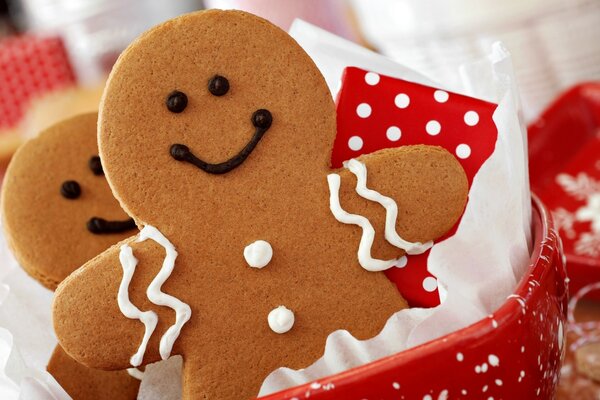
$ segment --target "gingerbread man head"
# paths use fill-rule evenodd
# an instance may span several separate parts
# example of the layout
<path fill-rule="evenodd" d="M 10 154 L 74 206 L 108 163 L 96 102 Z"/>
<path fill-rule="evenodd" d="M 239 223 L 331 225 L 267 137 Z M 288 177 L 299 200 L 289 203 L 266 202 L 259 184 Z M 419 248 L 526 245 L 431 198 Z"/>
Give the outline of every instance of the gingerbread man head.
<path fill-rule="evenodd" d="M 3 226 L 7 240 L 15 256 L 25 271 L 43 285 L 52 290 L 67 276 L 81 265 L 119 241 L 128 237 L 137 230 L 134 222 L 123 212 L 106 182 L 98 154 L 96 134 L 97 114 L 91 113 L 77 116 L 54 125 L 23 145 L 13 157 L 4 179 L 2 198 Z M 108 372 L 89 369 L 73 361 L 61 348 L 56 347 L 46 368 L 74 399 L 94 398 L 127 400 L 136 398 L 139 382 L 123 371 Z"/>
<path fill-rule="evenodd" d="M 179 353 L 184 357 L 184 398 L 247 398 L 256 395 L 265 376 L 278 367 L 305 368 L 322 354 L 328 333 L 345 328 L 360 340 L 375 336 L 393 313 L 407 305 L 383 274 L 373 271 L 392 266 L 398 258 L 447 232 L 460 216 L 466 200 L 466 178 L 458 162 L 443 149 L 421 146 L 377 153 L 356 161 L 369 170 L 369 184 L 395 201 L 396 215 L 389 224 L 392 204 L 376 196 L 383 204 L 354 193 L 354 175 L 345 171 L 328 179 L 330 154 L 335 132 L 335 108 L 324 80 L 308 55 L 284 32 L 259 17 L 236 11 L 204 11 L 175 19 L 145 33 L 124 52 L 111 73 L 101 107 L 98 144 L 110 186 L 124 208 L 143 228 L 141 235 L 87 263 L 58 289 L 54 307 L 55 328 L 62 345 L 73 357 L 93 367 L 112 369 L 147 363 Z M 406 249 L 387 243 L 384 225 L 402 235 Z"/>
<path fill-rule="evenodd" d="M 133 221 L 123 212 L 106 182 L 98 154 L 96 135 L 97 113 L 79 115 L 59 123 L 49 128 L 22 146 L 12 159 L 3 184 L 2 201 L 3 223 L 9 245 L 20 264 L 28 273 L 42 284 L 52 290 L 67 276 L 82 264 L 134 232 L 136 227 Z"/>

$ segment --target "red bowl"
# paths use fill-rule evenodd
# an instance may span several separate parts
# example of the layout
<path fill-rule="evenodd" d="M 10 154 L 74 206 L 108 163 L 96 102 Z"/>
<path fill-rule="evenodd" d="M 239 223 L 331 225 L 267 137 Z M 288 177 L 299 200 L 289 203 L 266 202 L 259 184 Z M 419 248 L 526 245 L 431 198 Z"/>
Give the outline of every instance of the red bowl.
<path fill-rule="evenodd" d="M 543 204 L 534 196 L 533 203 L 533 233 L 534 247 L 530 266 L 516 290 L 493 315 L 461 330 L 408 350 L 353 369 L 261 398 L 265 400 L 300 399 L 422 399 L 426 400 L 466 398 L 489 399 L 554 399 L 565 343 L 565 330 L 568 295 L 562 249 L 550 215 Z"/>
<path fill-rule="evenodd" d="M 582 172 L 600 179 L 600 167 L 597 162 L 600 149 L 600 82 L 590 82 L 575 86 L 558 97 L 528 129 L 531 187 L 547 205 L 550 210 L 564 209 L 569 213 L 573 213 L 584 204 L 566 193 L 555 181 L 557 174 L 565 172 L 575 176 Z M 581 238 L 582 228 L 587 228 L 586 224 L 574 223 L 571 236 L 568 231 L 560 231 L 564 244 L 570 281 L 569 286 L 571 293 L 575 293 L 587 284 L 600 281 L 600 257 L 589 254 L 582 254 L 576 250 L 576 241 Z M 600 300 L 600 293 L 592 293 L 589 297 Z"/>

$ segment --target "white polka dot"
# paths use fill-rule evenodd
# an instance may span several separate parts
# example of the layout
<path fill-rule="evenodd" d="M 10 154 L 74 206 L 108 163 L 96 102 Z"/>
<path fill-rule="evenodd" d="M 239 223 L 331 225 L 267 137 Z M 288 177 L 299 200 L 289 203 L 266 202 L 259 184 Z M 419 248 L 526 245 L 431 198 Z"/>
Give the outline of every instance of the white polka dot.
<path fill-rule="evenodd" d="M 362 149 L 363 145 L 363 141 L 361 137 L 357 136 L 353 136 L 349 139 L 348 144 L 349 148 L 354 151 L 358 151 Z"/>
<path fill-rule="evenodd" d="M 478 124 L 479 120 L 479 116 L 477 112 L 473 111 L 468 111 L 464 116 L 464 122 L 469 126 L 474 126 Z"/>
<path fill-rule="evenodd" d="M 395 105 L 399 108 L 403 109 L 408 107 L 410 103 L 410 99 L 409 96 L 403 93 L 399 93 L 395 98 Z"/>
<path fill-rule="evenodd" d="M 471 149 L 469 145 L 465 144 L 461 144 L 456 147 L 456 155 L 461 159 L 465 159 L 470 157 L 471 153 Z"/>
<path fill-rule="evenodd" d="M 460 352 L 458 353 L 457 353 L 456 357 L 457 361 L 462 362 L 464 359 L 464 355 Z"/>
<path fill-rule="evenodd" d="M 407 264 L 408 258 L 405 256 L 402 257 L 398 259 L 396 265 L 395 263 L 395 267 L 400 268 L 404 268 Z"/>
<path fill-rule="evenodd" d="M 423 280 L 423 286 L 424 290 L 428 292 L 432 292 L 436 290 L 438 285 L 437 286 L 437 281 L 435 278 L 431 277 L 428 277 Z"/>
<path fill-rule="evenodd" d="M 425 395 L 423 398 L 423 400 L 433 400 L 432 396 L 430 395 Z"/>
<path fill-rule="evenodd" d="M 394 389 L 399 390 L 401 386 L 400 385 L 398 382 L 393 382 L 392 386 L 393 386 Z"/>
<path fill-rule="evenodd" d="M 380 76 L 376 73 L 372 72 L 369 72 L 365 74 L 365 82 L 369 85 L 373 86 L 378 84 L 380 80 Z"/>
<path fill-rule="evenodd" d="M 359 104 L 356 110 L 358 116 L 362 118 L 368 118 L 371 114 L 372 110 L 370 105 L 366 103 L 363 103 Z"/>
<path fill-rule="evenodd" d="M 426 125 L 426 132 L 430 135 L 434 136 L 439 134 L 441 130 L 441 126 L 439 122 L 435 120 L 430 120 Z"/>
<path fill-rule="evenodd" d="M 401 131 L 399 127 L 395 126 L 391 126 L 387 129 L 386 134 L 387 138 L 391 141 L 398 141 L 401 137 Z"/>
<path fill-rule="evenodd" d="M 445 103 L 449 98 L 449 94 L 445 91 L 441 90 L 436 90 L 434 93 L 434 98 L 437 102 L 441 103 Z"/>

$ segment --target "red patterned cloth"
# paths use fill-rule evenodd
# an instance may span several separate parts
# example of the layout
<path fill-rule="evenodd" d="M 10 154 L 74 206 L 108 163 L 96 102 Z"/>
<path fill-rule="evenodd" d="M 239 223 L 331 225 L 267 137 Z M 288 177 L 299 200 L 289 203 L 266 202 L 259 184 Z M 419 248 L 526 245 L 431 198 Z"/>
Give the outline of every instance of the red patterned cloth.
<path fill-rule="evenodd" d="M 0 130 L 13 127 L 21 120 L 32 98 L 50 91 L 74 84 L 75 77 L 66 52 L 60 39 L 56 38 L 25 35 L 26 36 L 13 37 L 0 41 Z"/>
<path fill-rule="evenodd" d="M 470 184 L 480 167 L 493 153 L 497 137 L 497 129 L 492 117 L 497 105 L 465 96 L 351 67 L 345 70 L 337 103 L 337 134 L 332 155 L 332 167 L 341 168 L 343 161 L 386 148 L 422 144 L 442 146 L 455 155 L 465 170 Z M 396 285 L 411 306 L 432 307 L 440 303 L 436 279 L 427 270 L 428 251 L 421 255 L 408 256 L 408 264 L 402 268 L 392 268 L 385 273 Z M 455 232 L 455 226 L 446 238 Z"/>

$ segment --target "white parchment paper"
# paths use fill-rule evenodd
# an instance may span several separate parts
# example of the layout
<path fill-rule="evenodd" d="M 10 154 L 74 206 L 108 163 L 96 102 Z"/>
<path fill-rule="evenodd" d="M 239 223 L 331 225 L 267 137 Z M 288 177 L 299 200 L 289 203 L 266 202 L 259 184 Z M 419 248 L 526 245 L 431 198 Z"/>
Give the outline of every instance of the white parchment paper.
<path fill-rule="evenodd" d="M 493 45 L 487 58 L 456 71 L 456 83 L 446 85 L 370 51 L 298 20 L 291 28 L 291 33 L 314 60 L 325 77 L 334 97 L 338 92 L 343 69 L 347 66 L 356 66 L 391 76 L 438 87 L 498 103 L 494 118 L 499 134 L 494 153 L 483 165 L 473 181 L 466 210 L 455 235 L 433 247 L 427 266 L 446 290 L 444 304 L 432 309 L 411 309 L 401 311 L 390 317 L 381 333 L 368 341 L 355 340 L 347 331 L 334 331 L 327 339 L 324 356 L 302 371 L 281 368 L 270 374 L 263 383 L 259 395 L 264 395 L 348 369 L 429 341 L 478 321 L 496 310 L 513 290 L 528 264 L 531 216 L 525 129 L 519 118 L 519 103 L 509 53 L 499 44 Z M 62 400 L 70 398 L 44 369 L 56 342 L 51 325 L 51 293 L 25 274 L 12 259 L 0 236 L 0 398 L 8 400 Z M 167 399 L 174 400 L 181 398 L 181 357 L 149 366 L 141 385 L 138 399 L 149 400 Z"/>
<path fill-rule="evenodd" d="M 297 22 L 291 29 L 291 34 L 310 55 L 324 74 L 332 92 L 337 93 L 342 70 L 347 66 L 356 66 L 379 73 L 450 90 L 500 104 L 493 116 L 499 132 L 495 150 L 476 175 L 470 190 L 468 204 L 455 235 L 434 245 L 428 260 L 428 270 L 437 276 L 440 286 L 445 287 L 445 300 L 440 306 L 427 310 L 415 308 L 400 311 L 391 317 L 380 334 L 371 340 L 361 341 L 354 338 L 346 331 L 336 331 L 327 338 L 324 356 L 309 367 L 299 371 L 281 368 L 270 374 L 263 384 L 259 395 L 265 395 L 351 368 L 432 340 L 473 323 L 494 312 L 513 291 L 528 265 L 529 256 L 531 212 L 526 150 L 525 129 L 519 118 L 519 103 L 509 53 L 498 43 L 493 45 L 487 58 L 471 65 L 466 65 L 456 72 L 458 85 L 446 86 L 387 59 L 305 23 Z"/>

